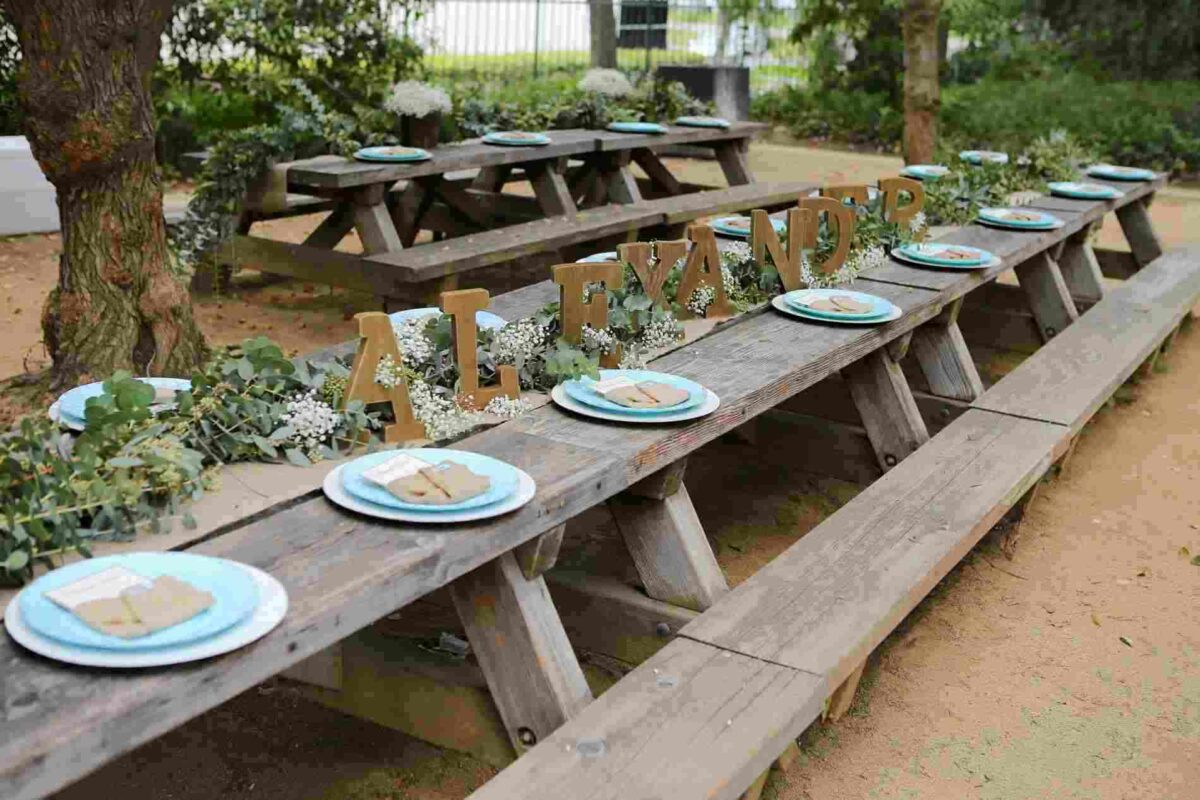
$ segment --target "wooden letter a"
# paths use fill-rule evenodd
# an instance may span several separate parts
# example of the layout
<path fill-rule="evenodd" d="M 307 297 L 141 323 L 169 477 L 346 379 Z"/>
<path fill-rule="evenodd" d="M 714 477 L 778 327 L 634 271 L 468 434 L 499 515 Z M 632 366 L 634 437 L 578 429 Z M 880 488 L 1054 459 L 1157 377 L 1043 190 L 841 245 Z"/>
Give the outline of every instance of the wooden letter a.
<path fill-rule="evenodd" d="M 693 292 L 701 286 L 710 287 L 714 293 L 714 301 L 708 308 L 705 317 L 710 318 L 729 317 L 733 312 L 728 302 L 722 277 L 720 257 L 713 229 L 706 225 L 689 225 L 688 236 L 694 245 L 688 255 L 676 296 L 676 302 L 685 308 Z"/>
<path fill-rule="evenodd" d="M 375 382 L 375 377 L 380 361 L 388 355 L 398 368 L 402 363 L 402 358 L 389 317 L 381 312 L 364 312 L 356 315 L 360 339 L 342 403 L 351 400 L 360 400 L 367 404 L 389 402 L 396 420 L 384 428 L 384 441 L 390 443 L 427 438 L 424 426 L 415 419 L 410 402 L 406 380 L 402 380 L 393 387 L 385 387 Z"/>

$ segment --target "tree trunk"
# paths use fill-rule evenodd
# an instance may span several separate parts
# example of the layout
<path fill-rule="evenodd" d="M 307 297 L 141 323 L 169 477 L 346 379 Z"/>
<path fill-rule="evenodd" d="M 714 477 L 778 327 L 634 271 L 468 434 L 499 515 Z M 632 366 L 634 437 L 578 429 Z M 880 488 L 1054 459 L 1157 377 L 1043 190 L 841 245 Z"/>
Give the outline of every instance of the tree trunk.
<path fill-rule="evenodd" d="M 171 0 L 0 0 L 16 31 L 23 56 L 17 85 L 25 116 L 25 131 L 39 164 L 57 191 L 62 234 L 59 281 L 45 303 L 42 320 L 44 338 L 53 362 L 53 386 L 72 384 L 84 377 L 103 379 L 119 368 L 139 373 L 184 375 L 206 355 L 203 337 L 194 321 L 185 282 L 173 269 L 164 224 L 161 180 L 155 160 L 153 111 L 149 94 L 150 73 L 158 57 L 160 36 L 170 16 Z"/>
<path fill-rule="evenodd" d="M 724 3 L 718 3 L 717 14 L 717 34 L 715 47 L 714 64 L 718 66 L 728 64 L 729 60 L 726 52 L 728 47 L 733 25 L 733 16 Z"/>
<path fill-rule="evenodd" d="M 617 35 L 613 0 L 590 0 L 589 7 L 591 58 L 591 66 L 595 68 L 607 68 L 614 69 L 618 67 L 617 54 Z"/>
<path fill-rule="evenodd" d="M 939 18 L 941 0 L 905 0 L 903 26 L 905 53 L 904 94 L 904 156 L 907 163 L 927 163 L 932 160 L 936 146 L 938 113 L 940 106 L 940 90 L 939 69 L 940 65 Z"/>

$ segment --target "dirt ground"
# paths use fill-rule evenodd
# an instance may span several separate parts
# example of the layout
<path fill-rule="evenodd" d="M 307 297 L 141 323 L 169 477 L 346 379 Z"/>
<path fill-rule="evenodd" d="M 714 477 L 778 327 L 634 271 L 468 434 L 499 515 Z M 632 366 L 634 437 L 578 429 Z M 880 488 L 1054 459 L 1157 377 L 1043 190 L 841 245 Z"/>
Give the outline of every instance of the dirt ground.
<path fill-rule="evenodd" d="M 1066 472 L 1043 488 L 1024 525 L 1020 546 L 1011 562 L 987 539 L 930 596 L 873 657 L 852 713 L 837 724 L 813 726 L 802 739 L 804 758 L 788 775 L 773 775 L 764 796 L 778 800 L 1067 798 L 1185 800 L 1200 783 L 1200 568 L 1190 561 L 1200 550 L 1200 406 L 1191 377 L 1200 370 L 1200 324 L 1180 335 L 1158 373 L 1120 392 L 1120 402 L 1102 412 L 1086 431 Z M 58 796 L 64 800 L 116 796 L 129 800 L 278 798 L 282 800 L 458 800 L 494 773 L 482 763 L 313 704 L 283 682 L 272 680 L 108 766 Z M 705 449 L 689 467 L 688 486 L 731 584 L 745 578 L 851 498 L 857 486 L 790 472 L 784 457 L 766 458 L 744 444 L 723 441 Z M 199 299 L 197 313 L 208 336 L 220 344 L 264 332 L 293 351 L 349 339 L 351 313 L 372 306 L 370 298 L 326 287 L 244 281 L 225 296 Z M 0 334 L 9 345 L 0 355 L 0 377 L 44 364 L 37 323 L 42 298 L 56 278 L 57 236 L 0 240 Z M 760 180 L 810 178 L 841 182 L 893 174 L 900 162 L 884 157 L 758 144 L 750 160 Z M 1152 210 L 1159 232 L 1170 243 L 1200 240 L 1200 192 L 1172 188 L 1160 195 Z M 718 180 L 716 164 L 692 161 L 679 167 L 689 180 Z M 277 222 L 275 235 L 300 238 L 314 220 Z M 1108 244 L 1120 245 L 1119 230 L 1104 230 Z M 607 540 L 600 520 L 594 539 Z"/>

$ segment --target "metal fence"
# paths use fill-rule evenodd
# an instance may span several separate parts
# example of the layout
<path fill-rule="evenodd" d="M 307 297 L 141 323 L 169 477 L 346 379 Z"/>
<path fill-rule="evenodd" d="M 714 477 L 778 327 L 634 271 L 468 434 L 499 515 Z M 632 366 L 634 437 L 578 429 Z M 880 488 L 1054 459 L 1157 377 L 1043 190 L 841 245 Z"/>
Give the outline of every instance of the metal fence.
<path fill-rule="evenodd" d="M 435 0 L 418 19 L 407 22 L 408 32 L 425 48 L 427 68 L 438 78 L 471 80 L 580 75 L 590 66 L 591 13 L 613 13 L 616 30 L 618 67 L 628 71 L 648 71 L 661 64 L 731 64 L 750 67 L 752 93 L 803 81 L 805 60 L 802 50 L 788 39 L 797 15 L 795 4 L 736 18 L 722 11 L 717 3 L 693 0 Z M 589 6 L 600 2 L 600 12 Z"/>

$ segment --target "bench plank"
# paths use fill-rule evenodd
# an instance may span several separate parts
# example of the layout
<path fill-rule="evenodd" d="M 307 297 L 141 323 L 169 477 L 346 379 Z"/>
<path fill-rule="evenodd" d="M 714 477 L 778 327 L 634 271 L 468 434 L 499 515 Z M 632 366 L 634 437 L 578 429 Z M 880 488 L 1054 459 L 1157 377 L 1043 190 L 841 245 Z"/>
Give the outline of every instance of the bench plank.
<path fill-rule="evenodd" d="M 652 201 L 665 212 L 665 225 L 675 225 L 693 221 L 699 218 L 747 211 L 760 208 L 774 210 L 795 206 L 799 199 L 819 186 L 811 182 L 763 182 L 734 186 L 724 189 L 708 190 Z"/>
<path fill-rule="evenodd" d="M 603 697 L 537 747 L 469 796 L 471 800 L 564 800 L 627 800 L 631 798 L 735 800 L 819 713 L 826 693 L 824 682 L 816 676 L 728 652 L 693 641 L 675 640 L 616 684 Z"/>
<path fill-rule="evenodd" d="M 1070 433 L 1060 426 L 971 409 L 906 459 L 903 469 L 893 469 L 748 580 L 739 585 L 717 606 L 683 629 L 682 636 L 750 656 L 823 676 L 831 688 L 844 682 L 879 643 L 1049 467 L 1066 448 Z"/>

